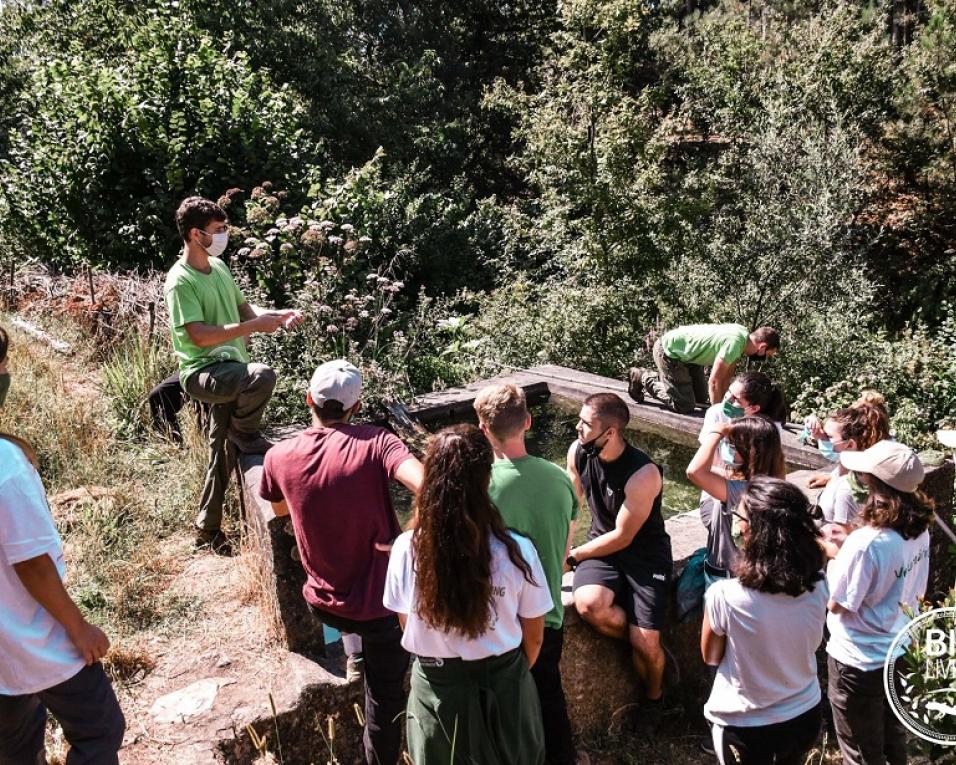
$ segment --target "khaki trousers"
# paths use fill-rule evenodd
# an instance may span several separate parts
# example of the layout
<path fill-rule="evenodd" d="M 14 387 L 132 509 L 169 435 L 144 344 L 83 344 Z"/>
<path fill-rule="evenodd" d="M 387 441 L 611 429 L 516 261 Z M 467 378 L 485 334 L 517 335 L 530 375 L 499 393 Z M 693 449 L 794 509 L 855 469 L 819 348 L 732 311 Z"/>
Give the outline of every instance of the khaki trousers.
<path fill-rule="evenodd" d="M 645 373 L 643 382 L 646 392 L 676 412 L 684 414 L 692 413 L 698 401 L 703 403 L 709 401 L 709 394 L 703 366 L 695 364 L 688 364 L 678 360 L 669 358 L 663 351 L 661 340 L 657 339 L 653 348 L 653 357 L 658 371 Z"/>
<path fill-rule="evenodd" d="M 275 387 L 276 375 L 270 367 L 262 364 L 225 361 L 204 367 L 187 378 L 185 389 L 192 398 L 210 405 L 208 428 L 209 454 L 207 470 L 196 526 L 202 530 L 215 531 L 220 529 L 222 520 L 222 508 L 231 466 L 227 449 L 227 437 L 230 431 L 245 435 L 253 436 L 258 433 L 265 408 Z"/>

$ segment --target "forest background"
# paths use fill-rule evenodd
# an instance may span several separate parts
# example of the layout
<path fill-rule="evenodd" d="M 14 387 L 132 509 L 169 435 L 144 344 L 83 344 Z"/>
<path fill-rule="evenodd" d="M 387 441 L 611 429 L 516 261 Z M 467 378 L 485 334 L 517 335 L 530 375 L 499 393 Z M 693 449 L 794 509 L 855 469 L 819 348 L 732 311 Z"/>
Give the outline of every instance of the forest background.
<path fill-rule="evenodd" d="M 937 426 L 956 423 L 956 0 L 724 0 L 717 2 L 626 0 L 234 0 L 226 4 L 199 0 L 5 2 L 0 9 L 0 268 L 10 291 L 24 274 L 132 274 L 155 289 L 180 248 L 172 217 L 179 200 L 193 192 L 221 200 L 233 223 L 229 262 L 253 300 L 303 309 L 308 323 L 296 333 L 255 338 L 255 354 L 278 368 L 280 385 L 272 412 L 288 421 L 302 416 L 301 392 L 315 363 L 345 354 L 369 372 L 372 398 L 401 397 L 518 367 L 554 362 L 616 377 L 645 357 L 658 332 L 681 323 L 732 321 L 781 329 L 784 351 L 765 369 L 782 384 L 796 417 L 850 403 L 863 387 L 876 387 L 888 397 L 897 437 L 917 447 L 930 446 Z M 120 428 L 139 429 L 147 387 L 174 368 L 162 322 L 144 346 L 142 320 L 105 350 L 106 378 Z"/>

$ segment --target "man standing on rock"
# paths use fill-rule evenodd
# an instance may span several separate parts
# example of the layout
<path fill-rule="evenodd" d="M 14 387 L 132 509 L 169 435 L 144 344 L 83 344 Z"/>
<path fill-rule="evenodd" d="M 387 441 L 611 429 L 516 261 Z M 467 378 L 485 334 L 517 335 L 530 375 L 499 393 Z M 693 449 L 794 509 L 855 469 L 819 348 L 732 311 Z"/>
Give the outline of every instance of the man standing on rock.
<path fill-rule="evenodd" d="M 523 391 L 514 384 L 488 386 L 479 392 L 474 403 L 480 428 L 490 443 L 495 454 L 489 494 L 507 526 L 529 537 L 537 549 L 545 574 L 554 606 L 545 616 L 544 638 L 539 656 L 531 670 L 539 695 L 544 727 L 547 765 L 572 765 L 590 762 L 585 753 L 577 754 L 573 744 L 560 671 L 560 662 L 564 640 L 564 611 L 561 599 L 562 572 L 571 542 L 578 501 L 568 476 L 561 468 L 545 459 L 529 455 L 525 443 L 525 434 L 532 424 Z"/>
<path fill-rule="evenodd" d="M 611 393 L 589 395 L 581 409 L 577 426 L 578 439 L 568 450 L 567 468 L 578 495 L 586 498 L 593 519 L 587 542 L 571 549 L 567 562 L 574 571 L 574 604 L 582 618 L 603 635 L 630 641 L 633 662 L 643 685 L 645 697 L 641 703 L 639 725 L 644 734 L 655 730 L 662 714 L 665 654 L 660 640 L 667 608 L 672 562 L 670 538 L 666 532 L 661 507 L 663 485 L 661 468 L 647 455 L 625 441 L 623 432 L 629 420 L 629 409 L 620 397 Z"/>
<path fill-rule="evenodd" d="M 221 530 L 223 499 L 230 475 L 225 445 L 228 438 L 242 453 L 264 453 L 272 444 L 260 435 L 261 419 L 276 382 L 274 370 L 263 364 L 251 363 L 244 338 L 256 332 L 272 333 L 281 327 L 292 328 L 303 320 L 299 312 L 268 310 L 248 304 L 221 257 L 229 240 L 226 214 L 218 204 L 201 197 L 189 197 L 182 202 L 175 215 L 177 227 L 184 244 L 182 255 L 168 272 L 164 289 L 174 349 L 179 362 L 180 384 L 192 398 L 211 405 L 208 425 L 209 461 L 197 521 L 197 545 L 227 555 L 231 547 Z"/>
<path fill-rule="evenodd" d="M 390 497 L 389 484 L 394 479 L 415 493 L 422 481 L 423 467 L 396 436 L 380 427 L 350 423 L 361 406 L 362 379 L 358 369 L 342 359 L 321 364 L 313 374 L 305 399 L 312 413 L 312 426 L 293 438 L 281 442 L 266 454 L 259 494 L 271 504 L 276 516 L 290 515 L 307 580 L 302 591 L 311 611 L 323 624 L 361 637 L 365 669 L 365 754 L 368 765 L 394 765 L 399 762 L 405 703 L 404 679 L 410 658 L 401 645 L 402 632 L 396 615 L 382 605 L 391 543 L 401 532 Z"/>
<path fill-rule="evenodd" d="M 632 368 L 629 373 L 629 394 L 636 402 L 643 403 L 646 392 L 676 412 L 684 414 L 692 413 L 697 405 L 721 403 L 734 375 L 738 360 L 745 354 L 752 360 L 763 360 L 776 354 L 780 346 L 780 335 L 771 327 L 761 327 L 749 333 L 742 324 L 703 324 L 682 326 L 667 332 L 654 343 L 653 356 L 657 369 L 657 373 L 641 368 Z M 710 366 L 711 370 L 709 380 L 705 383 L 704 368 Z"/>

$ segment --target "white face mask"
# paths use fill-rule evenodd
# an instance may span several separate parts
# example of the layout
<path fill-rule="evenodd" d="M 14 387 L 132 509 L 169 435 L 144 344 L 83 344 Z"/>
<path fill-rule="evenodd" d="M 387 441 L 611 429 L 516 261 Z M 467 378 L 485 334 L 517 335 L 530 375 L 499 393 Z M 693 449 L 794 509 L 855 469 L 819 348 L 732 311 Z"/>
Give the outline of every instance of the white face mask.
<path fill-rule="evenodd" d="M 212 243 L 208 246 L 204 246 L 204 248 L 210 256 L 219 257 L 225 250 L 228 245 L 229 237 L 228 232 L 222 232 L 209 235 L 206 231 L 207 235 L 212 236 Z"/>

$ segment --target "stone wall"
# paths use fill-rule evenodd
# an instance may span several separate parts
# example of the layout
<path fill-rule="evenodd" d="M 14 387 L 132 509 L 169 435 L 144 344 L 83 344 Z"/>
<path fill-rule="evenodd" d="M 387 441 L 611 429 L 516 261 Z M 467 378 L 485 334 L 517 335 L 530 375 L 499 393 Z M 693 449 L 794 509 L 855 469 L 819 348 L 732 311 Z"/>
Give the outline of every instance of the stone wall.
<path fill-rule="evenodd" d="M 562 598 L 565 605 L 565 644 L 561 666 L 562 676 L 572 725 L 576 733 L 589 735 L 607 732 L 616 719 L 615 712 L 641 698 L 629 648 L 626 643 L 601 636 L 582 620 L 574 609 L 571 594 L 572 573 L 565 574 Z M 706 688 L 706 677 L 700 653 L 701 615 L 691 616 L 681 623 L 676 620 L 673 595 L 666 628 L 662 638 L 668 657 L 665 673 L 665 692 L 671 702 L 677 700 L 698 713 Z M 675 583 L 691 554 L 706 543 L 706 533 L 697 513 L 693 512 L 665 520 L 665 524 L 672 543 Z"/>
<path fill-rule="evenodd" d="M 264 596 L 271 601 L 278 620 L 279 637 L 290 650 L 308 656 L 322 656 L 325 652 L 322 626 L 309 612 L 301 591 L 307 577 L 298 558 L 294 534 L 289 517 L 276 517 L 269 502 L 261 499 L 257 491 L 262 471 L 262 455 L 243 455 L 240 462 L 244 479 L 244 500 L 247 528 L 249 535 L 247 542 L 258 565 Z"/>

